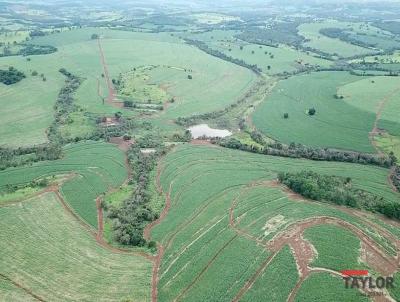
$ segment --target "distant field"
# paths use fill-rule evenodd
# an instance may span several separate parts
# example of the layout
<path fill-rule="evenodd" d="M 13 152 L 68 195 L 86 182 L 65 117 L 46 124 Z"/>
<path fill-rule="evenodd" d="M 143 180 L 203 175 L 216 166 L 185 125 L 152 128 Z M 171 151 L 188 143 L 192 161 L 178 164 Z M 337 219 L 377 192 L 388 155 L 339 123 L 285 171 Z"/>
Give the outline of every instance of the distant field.
<path fill-rule="evenodd" d="M 54 45 L 58 47 L 68 61 L 72 64 L 71 69 L 87 75 L 86 80 L 76 94 L 77 103 L 91 112 L 97 113 L 114 112 L 115 110 L 107 105 L 103 105 L 97 96 L 97 78 L 101 78 L 102 69 L 98 55 L 97 41 L 90 41 L 90 34 L 95 32 L 101 35 L 104 53 L 112 77 L 117 78 L 120 73 L 124 74 L 136 67 L 153 65 L 161 67 L 149 82 L 166 88 L 169 94 L 176 98 L 176 102 L 169 107 L 165 118 L 174 118 L 199 113 L 208 112 L 223 108 L 234 102 L 237 97 L 248 89 L 256 76 L 248 70 L 205 54 L 193 47 L 189 47 L 176 37 L 165 33 L 155 34 L 137 33 L 112 30 L 84 29 L 45 37 L 34 41 L 37 43 Z M 103 85 L 101 90 L 103 98 L 108 94 Z M 171 67 L 176 68 L 175 73 L 171 73 Z M 193 75 L 193 80 L 188 79 L 189 74 Z M 185 68 L 186 72 L 176 72 Z"/>
<path fill-rule="evenodd" d="M 81 216 L 86 222 L 97 229 L 97 212 L 95 200 L 100 194 L 107 192 L 110 188 L 119 186 L 125 181 L 127 174 L 124 162 L 125 160 L 122 151 L 110 144 L 94 142 L 81 143 L 69 145 L 64 148 L 65 155 L 63 159 L 55 161 L 47 161 L 27 166 L 16 168 L 10 168 L 0 172 L 0 190 L 4 190 L 7 184 L 16 185 L 26 184 L 35 179 L 53 175 L 66 174 L 76 174 L 73 178 L 65 183 L 61 188 L 61 193 L 77 214 Z"/>
<path fill-rule="evenodd" d="M 345 72 L 320 72 L 307 75 L 300 75 L 279 83 L 274 90 L 256 110 L 253 116 L 254 125 L 264 133 L 285 143 L 296 142 L 318 147 L 328 147 L 367 152 L 374 152 L 369 140 L 369 135 L 374 125 L 380 102 L 385 101 L 385 105 L 381 116 L 378 125 L 390 132 L 398 133 L 399 122 L 393 117 L 399 112 L 398 91 L 399 79 L 388 77 L 379 77 L 369 78 L 353 76 Z M 308 116 L 307 111 L 311 108 L 316 108 L 316 116 Z M 288 119 L 283 118 L 284 113 L 290 114 Z M 343 99 L 336 98 L 335 94 Z"/>
<path fill-rule="evenodd" d="M 286 282 L 280 283 L 280 294 L 269 295 L 272 301 L 285 301 L 297 279 L 297 274 L 289 253 L 283 249 L 269 265 L 265 261 L 274 254 L 273 250 L 263 248 L 275 235 L 283 232 L 296 222 L 323 216 L 335 217 L 368 232 L 381 248 L 391 254 L 393 250 L 392 244 L 379 235 L 376 230 L 366 225 L 364 220 L 327 205 L 319 203 L 309 203 L 293 200 L 278 187 L 272 187 L 266 182 L 274 180 L 278 171 L 297 171 L 309 169 L 325 174 L 347 176 L 351 177 L 355 185 L 392 200 L 398 200 L 398 196 L 391 191 L 387 183 L 388 170 L 372 167 L 338 163 L 314 162 L 258 155 L 215 147 L 189 146 L 181 146 L 167 156 L 162 165 L 161 183 L 166 193 L 170 188 L 171 200 L 171 208 L 165 219 L 152 232 L 153 238 L 160 242 L 166 247 L 159 274 L 160 281 L 158 285 L 159 301 L 181 300 L 186 301 L 231 301 L 242 291 L 243 301 L 261 301 L 268 289 L 263 281 L 285 278 Z M 327 235 L 333 228 L 320 228 L 312 240 L 321 252 L 321 259 L 328 267 L 337 265 L 334 252 L 336 242 L 330 242 Z M 347 236 L 349 246 L 357 246 L 359 240 L 351 234 Z M 245 283 L 256 275 L 254 284 L 249 291 L 244 289 Z M 358 258 L 358 251 L 351 248 L 348 251 L 356 253 L 348 256 L 350 260 Z M 337 301 L 331 297 L 329 301 Z M 230 217 L 234 219 L 233 226 Z M 316 294 L 322 293 L 316 289 Z"/>
<path fill-rule="evenodd" d="M 159 66 L 156 71 L 150 74 L 149 83 L 160 87 L 176 100 L 162 116 L 167 120 L 179 117 L 222 109 L 233 103 L 250 88 L 256 77 L 249 70 L 213 57 L 185 44 L 180 40 L 167 34 L 150 34 L 86 28 L 57 33 L 34 39 L 32 43 L 43 45 L 52 45 L 58 47 L 58 52 L 49 55 L 33 56 L 29 62 L 24 57 L 8 57 L 0 58 L 0 68 L 7 68 L 13 66 L 25 72 L 28 78 L 12 86 L 0 85 L 0 103 L 4 114 L 0 126 L 1 145 L 17 147 L 43 143 L 47 141 L 46 131 L 53 119 L 53 108 L 59 91 L 64 84 L 65 79 L 58 71 L 61 67 L 85 79 L 75 95 L 76 104 L 88 112 L 103 115 L 111 115 L 120 110 L 127 116 L 137 115 L 137 112 L 115 107 L 107 103 L 108 91 L 105 80 L 102 76 L 104 72 L 100 57 L 97 41 L 89 39 L 94 32 L 101 36 L 106 61 L 112 78 L 117 79 L 120 73 L 124 74 L 136 67 L 152 65 Z M 40 78 L 30 76 L 33 70 L 44 74 L 47 81 L 43 82 Z M 85 128 L 73 129 L 71 136 L 90 130 L 90 124 Z M 192 75 L 193 79 L 189 80 L 187 75 Z"/>
<path fill-rule="evenodd" d="M 218 24 L 223 22 L 236 21 L 240 21 L 240 17 L 231 16 L 223 14 L 215 13 L 197 13 L 199 14 L 194 14 L 189 17 L 191 17 L 199 23 L 210 24 Z"/>
<path fill-rule="evenodd" d="M 151 262 L 139 256 L 113 253 L 98 245 L 95 240 L 62 206 L 54 194 L 49 193 L 20 204 L 0 207 L 0 240 L 0 273 L 29 290 L 46 301 L 146 301 L 150 301 Z M 0 277 L 0 300 L 5 301 L 37 301 L 37 300 Z"/>
<path fill-rule="evenodd" d="M 354 24 L 342 22 L 332 21 L 328 21 L 312 23 L 307 23 L 301 24 L 298 28 L 300 32 L 298 33 L 311 41 L 305 43 L 305 45 L 322 51 L 331 54 L 336 54 L 343 57 L 351 57 L 357 55 L 367 55 L 374 52 L 373 50 L 362 47 L 345 42 L 338 39 L 331 38 L 323 35 L 318 31 L 323 28 L 351 28 Z"/>
<path fill-rule="evenodd" d="M 209 32 L 189 35 L 189 39 L 199 40 L 205 42 L 208 46 L 236 59 L 240 59 L 249 64 L 255 64 L 262 69 L 264 73 L 271 75 L 285 72 L 292 72 L 310 65 L 318 65 L 322 67 L 328 67 L 333 63 L 331 62 L 317 57 L 317 55 L 313 56 L 313 53 L 308 54 L 283 45 L 277 48 L 263 45 L 251 44 L 238 40 L 234 36 L 239 32 L 231 31 L 223 31 L 215 30 Z"/>

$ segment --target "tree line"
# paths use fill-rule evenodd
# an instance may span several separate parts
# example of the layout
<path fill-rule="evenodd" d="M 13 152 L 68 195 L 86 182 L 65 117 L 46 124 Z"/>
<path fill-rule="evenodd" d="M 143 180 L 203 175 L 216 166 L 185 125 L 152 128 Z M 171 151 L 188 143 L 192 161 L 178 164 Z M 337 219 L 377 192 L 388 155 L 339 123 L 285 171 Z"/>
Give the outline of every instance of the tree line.
<path fill-rule="evenodd" d="M 59 145 L 50 143 L 45 145 L 29 147 L 20 147 L 16 149 L 8 148 L 4 148 L 0 147 L 0 171 L 10 167 L 15 167 L 27 164 L 45 160 L 52 160 L 59 159 L 62 154 L 62 150 Z"/>
<path fill-rule="evenodd" d="M 120 207 L 112 206 L 106 209 L 108 216 L 112 221 L 114 236 L 115 240 L 121 244 L 125 245 L 142 246 L 146 245 L 151 248 L 155 247 L 155 242 L 147 242 L 143 237 L 143 232 L 146 225 L 159 217 L 148 204 L 151 200 L 151 194 L 149 191 L 149 187 L 151 179 L 150 174 L 156 167 L 158 158 L 167 152 L 161 142 L 161 139 L 150 136 L 145 136 L 144 138 L 138 139 L 128 152 L 128 157 L 133 173 L 131 183 L 135 188 L 134 192 L 131 197 L 123 202 Z M 155 148 L 155 153 L 143 153 L 141 148 Z"/>
<path fill-rule="evenodd" d="M 393 184 L 400 193 L 400 167 L 398 166 L 396 166 L 391 176 L 391 180 Z"/>
<path fill-rule="evenodd" d="M 261 67 L 260 69 L 256 64 L 249 64 L 247 63 L 243 60 L 234 58 L 223 53 L 217 50 L 210 48 L 205 42 L 186 38 L 187 39 L 184 39 L 187 44 L 195 46 L 208 54 L 221 59 L 232 63 L 246 68 L 249 69 L 259 75 L 262 71 Z"/>
<path fill-rule="evenodd" d="M 48 136 L 50 141 L 60 144 L 64 144 L 69 142 L 64 139 L 59 131 L 59 127 L 63 125 L 68 123 L 68 118 L 70 113 L 74 112 L 76 108 L 74 104 L 74 94 L 80 86 L 83 80 L 83 79 L 69 72 L 64 68 L 62 68 L 58 71 L 66 77 L 65 83 L 59 92 L 55 106 L 55 113 L 54 120 L 48 131 Z"/>
<path fill-rule="evenodd" d="M 278 177 L 279 181 L 288 187 L 293 191 L 309 199 L 341 205 L 359 209 L 363 209 L 374 212 L 380 213 L 390 218 L 400 219 L 400 202 L 394 202 L 385 199 L 372 193 L 357 188 L 353 186 L 351 178 L 345 178 L 334 176 L 321 175 L 311 171 L 303 171 L 298 173 L 279 173 Z"/>
<path fill-rule="evenodd" d="M 287 145 L 277 142 L 271 143 L 267 143 L 263 140 L 262 135 L 257 132 L 253 132 L 251 136 L 254 141 L 263 146 L 261 148 L 255 145 L 242 144 L 240 141 L 234 138 L 227 138 L 214 140 L 214 142 L 224 147 L 262 154 L 276 156 L 294 158 L 301 158 L 319 161 L 330 161 L 345 162 L 361 164 L 366 164 L 389 168 L 393 166 L 398 161 L 392 152 L 389 156 L 363 153 L 352 151 L 344 151 L 326 148 L 316 148 L 294 143 Z"/>

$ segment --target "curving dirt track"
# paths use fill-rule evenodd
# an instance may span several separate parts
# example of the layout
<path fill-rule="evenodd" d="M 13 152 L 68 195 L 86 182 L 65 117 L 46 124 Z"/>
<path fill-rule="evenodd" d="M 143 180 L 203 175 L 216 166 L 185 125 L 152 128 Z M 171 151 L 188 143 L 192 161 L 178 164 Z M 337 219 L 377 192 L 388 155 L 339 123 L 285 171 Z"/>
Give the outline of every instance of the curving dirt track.
<path fill-rule="evenodd" d="M 400 93 L 400 88 L 396 89 L 386 96 L 378 103 L 375 121 L 374 122 L 373 127 L 370 133 L 369 134 L 369 138 L 372 145 L 375 149 L 378 154 L 383 155 L 383 153 L 379 148 L 375 140 L 375 136 L 381 134 L 382 130 L 378 128 L 378 124 L 383 112 L 385 106 L 390 99 L 397 94 Z"/>

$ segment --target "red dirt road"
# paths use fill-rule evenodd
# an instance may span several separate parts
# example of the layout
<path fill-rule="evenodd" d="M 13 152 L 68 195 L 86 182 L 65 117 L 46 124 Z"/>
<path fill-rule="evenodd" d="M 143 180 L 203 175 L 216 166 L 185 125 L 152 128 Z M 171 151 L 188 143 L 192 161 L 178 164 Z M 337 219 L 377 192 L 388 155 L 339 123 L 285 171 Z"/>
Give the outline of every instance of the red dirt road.
<path fill-rule="evenodd" d="M 101 42 L 101 41 L 100 37 L 98 40 L 98 44 L 101 62 L 104 71 L 104 75 L 108 89 L 108 92 L 107 103 L 117 108 L 122 108 L 123 106 L 121 102 L 117 102 L 116 98 L 117 94 L 111 79 L 110 78 L 109 72 L 104 53 Z"/>

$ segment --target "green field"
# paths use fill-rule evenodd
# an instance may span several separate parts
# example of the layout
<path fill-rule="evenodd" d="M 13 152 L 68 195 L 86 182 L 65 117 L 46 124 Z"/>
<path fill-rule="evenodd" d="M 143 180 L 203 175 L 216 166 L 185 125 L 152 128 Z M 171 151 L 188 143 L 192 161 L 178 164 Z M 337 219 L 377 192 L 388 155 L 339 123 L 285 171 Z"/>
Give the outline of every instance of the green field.
<path fill-rule="evenodd" d="M 343 57 L 351 57 L 357 55 L 367 55 L 375 52 L 373 50 L 362 47 L 345 42 L 338 39 L 331 38 L 323 35 L 318 31 L 323 28 L 343 28 L 347 29 L 355 25 L 352 23 L 340 22 L 332 20 L 327 20 L 322 22 L 308 23 L 301 24 L 298 28 L 299 30 L 299 34 L 310 40 L 304 44 L 306 46 L 325 52 L 333 55 L 337 55 Z"/>
<path fill-rule="evenodd" d="M 399 122 L 395 117 L 399 104 L 398 97 L 398 88 L 399 80 L 395 77 L 377 77 L 369 78 L 353 76 L 345 72 L 320 72 L 307 75 L 295 76 L 285 81 L 281 81 L 274 89 L 271 95 L 258 107 L 253 115 L 253 121 L 256 127 L 266 135 L 288 144 L 294 142 L 316 147 L 327 147 L 367 152 L 375 151 L 369 141 L 369 134 L 373 128 L 380 101 L 386 101 L 378 126 L 394 134 L 399 132 Z M 316 108 L 316 116 L 308 116 L 307 111 L 311 108 Z M 290 114 L 288 119 L 283 119 L 284 113 Z M 344 97 L 338 100 L 335 95 Z"/>
<path fill-rule="evenodd" d="M 84 142 L 86 143 L 73 144 L 69 145 L 64 148 L 64 156 L 62 159 L 52 162 L 47 161 L 27 166 L 15 168 L 10 168 L 0 172 L 0 190 L 5 190 L 6 184 L 15 185 L 24 185 L 35 179 L 56 175 L 65 174 L 72 174 L 73 178 L 64 183 L 61 188 L 61 192 L 65 199 L 77 214 L 83 218 L 87 223 L 96 228 L 97 226 L 97 213 L 95 199 L 101 194 L 106 192 L 110 189 L 121 185 L 127 177 L 127 171 L 124 163 L 125 159 L 123 153 L 113 145 L 104 143 L 94 142 Z"/>
<path fill-rule="evenodd" d="M 361 243 L 359 239 L 349 231 L 337 226 L 329 225 L 323 225 L 310 228 L 305 231 L 304 237 L 313 244 L 318 254 L 318 256 L 312 264 L 313 266 L 318 267 L 326 268 L 338 271 L 349 269 L 366 269 L 365 264 L 360 263 L 359 259 L 361 255 L 360 256 Z M 326 234 L 330 234 L 330 236 L 326 236 Z"/>
<path fill-rule="evenodd" d="M 345 289 L 344 284 L 342 279 L 336 276 L 333 276 L 327 273 L 319 273 L 312 275 L 304 282 L 297 295 L 295 301 L 298 302 L 319 301 L 320 302 L 343 301 L 350 302 L 363 302 L 370 301 L 370 299 L 364 296 L 359 292 L 355 289 Z"/>
<path fill-rule="evenodd" d="M 159 67 L 149 75 L 148 83 L 165 89 L 168 94 L 176 99 L 163 116 L 164 120 L 222 109 L 233 103 L 250 88 L 255 79 L 255 75 L 246 69 L 208 55 L 193 47 L 186 46 L 181 39 L 165 34 L 149 34 L 90 28 L 85 28 L 57 33 L 34 39 L 31 42 L 40 45 L 51 45 L 58 48 L 58 52 L 49 55 L 31 56 L 31 62 L 22 57 L 8 57 L 0 58 L 0 67 L 14 66 L 26 73 L 27 79 L 10 86 L 0 85 L 0 104 L 5 114 L 0 124 L 1 145 L 17 147 L 43 143 L 47 141 L 46 130 L 53 120 L 53 108 L 59 91 L 64 84 L 64 77 L 57 71 L 61 68 L 65 68 L 72 73 L 85 79 L 75 95 L 75 103 L 88 112 L 100 115 L 111 115 L 118 111 L 122 111 L 124 115 L 131 116 L 137 114 L 133 111 L 117 108 L 103 101 L 109 96 L 105 80 L 102 76 L 103 70 L 97 41 L 90 39 L 92 33 L 98 33 L 101 37 L 105 57 L 111 77 L 117 79 L 120 73 L 124 74 L 137 67 L 153 65 Z M 84 128 L 69 130 L 70 135 L 86 133 L 90 124 Z M 45 75 L 47 81 L 43 82 L 40 78 L 31 76 L 33 70 Z M 193 80 L 188 79 L 188 74 L 192 75 Z M 76 118 L 77 125 L 80 118 Z"/>
<path fill-rule="evenodd" d="M 0 208 L 1 242 L 0 247 L 0 273 L 13 281 L 18 283 L 46 301 L 150 301 L 151 262 L 139 256 L 125 254 L 115 254 L 98 245 L 95 240 L 62 206 L 54 194 L 49 193 L 16 205 L 4 206 Z M 34 299 L 20 290 L 16 290 L 11 284 L 0 277 L 0 300 L 5 301 L 30 301 Z"/>
<path fill-rule="evenodd" d="M 293 72 L 313 66 L 318 66 L 326 68 L 330 66 L 333 62 L 316 57 L 318 56 L 311 53 L 309 54 L 284 45 L 277 47 L 272 47 L 263 45 L 251 44 L 242 41 L 238 41 L 234 36 L 237 32 L 231 31 L 227 31 L 223 32 L 219 31 L 213 31 L 208 33 L 194 34 L 189 36 L 191 39 L 203 41 L 211 48 L 219 51 L 228 56 L 245 61 L 246 63 L 257 66 L 262 69 L 263 73 L 271 75 L 287 72 Z"/>
<path fill-rule="evenodd" d="M 171 209 L 162 223 L 153 229 L 152 238 L 167 246 L 162 261 L 158 288 L 160 301 L 170 301 L 174 299 L 189 301 L 205 300 L 210 301 L 230 301 L 270 255 L 270 251 L 263 249 L 261 244 L 237 233 L 229 225 L 230 210 L 237 200 L 233 213 L 236 218 L 236 227 L 253 237 L 265 243 L 297 221 L 315 217 L 328 216 L 347 221 L 359 228 L 367 231 L 385 251 L 391 253 L 395 248 L 361 220 L 331 206 L 318 203 L 305 203 L 292 200 L 279 188 L 272 188 L 261 182 L 275 179 L 278 171 L 298 171 L 304 169 L 309 169 L 325 174 L 351 177 L 356 186 L 377 194 L 390 200 L 398 200 L 398 194 L 393 193 L 388 186 L 387 179 L 388 170 L 379 168 L 349 164 L 287 159 L 253 154 L 212 147 L 190 146 L 180 146 L 167 156 L 162 165 L 161 183 L 165 191 L 171 190 Z M 328 243 L 316 236 L 316 247 L 321 249 L 321 258 L 329 267 L 337 264 L 333 250 L 324 249 Z M 259 283 L 255 283 L 255 287 L 244 296 L 249 295 L 249 300 L 260 299 L 263 289 Z M 278 278 L 279 274 L 266 268 L 265 274 L 270 278 Z M 355 236 L 348 236 L 350 246 L 360 244 Z M 319 229 L 320 234 L 328 234 L 332 229 Z M 266 227 L 278 217 L 280 218 L 274 227 Z M 351 255 L 349 259 L 356 259 L 358 255 Z M 291 291 L 289 285 L 283 292 Z M 277 296 L 277 301 L 284 301 Z"/>

